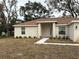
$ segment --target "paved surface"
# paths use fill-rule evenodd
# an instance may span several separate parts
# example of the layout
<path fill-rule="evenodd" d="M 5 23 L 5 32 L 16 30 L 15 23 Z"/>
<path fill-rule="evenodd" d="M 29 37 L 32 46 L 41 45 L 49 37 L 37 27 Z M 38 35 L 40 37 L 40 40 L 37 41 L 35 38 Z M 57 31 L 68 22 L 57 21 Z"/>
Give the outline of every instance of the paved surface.
<path fill-rule="evenodd" d="M 51 45 L 58 45 L 69 46 L 79 46 L 79 44 L 69 43 L 44 43 L 50 38 L 44 38 L 40 40 L 34 43 L 37 44 L 43 44 L 48 45 L 46 44 Z"/>
<path fill-rule="evenodd" d="M 69 43 L 41 43 L 47 45 L 47 44 L 50 45 L 58 45 L 69 46 L 79 46 L 79 44 L 75 44 Z"/>
<path fill-rule="evenodd" d="M 36 42 L 34 43 L 36 44 L 44 44 L 45 42 L 46 41 L 50 38 L 44 38 Z"/>

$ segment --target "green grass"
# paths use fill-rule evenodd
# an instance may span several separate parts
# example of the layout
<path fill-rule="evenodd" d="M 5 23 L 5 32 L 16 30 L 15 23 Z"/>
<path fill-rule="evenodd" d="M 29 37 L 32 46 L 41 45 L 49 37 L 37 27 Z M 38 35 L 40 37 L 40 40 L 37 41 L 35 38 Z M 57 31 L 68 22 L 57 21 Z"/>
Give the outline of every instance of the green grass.
<path fill-rule="evenodd" d="M 9 38 L 1 38 L 0 41 L 0 59 L 79 59 L 79 47 L 71 46 L 62 46 L 48 45 L 35 45 L 34 43 L 40 39 L 15 39 L 11 37 Z"/>

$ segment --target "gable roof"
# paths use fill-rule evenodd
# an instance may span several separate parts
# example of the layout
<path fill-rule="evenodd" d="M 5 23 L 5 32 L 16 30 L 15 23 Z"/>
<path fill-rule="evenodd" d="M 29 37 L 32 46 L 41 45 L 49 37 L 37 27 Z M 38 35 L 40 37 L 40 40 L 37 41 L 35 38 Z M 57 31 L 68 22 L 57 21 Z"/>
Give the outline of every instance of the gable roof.
<path fill-rule="evenodd" d="M 26 22 L 19 24 L 13 25 L 16 26 L 37 26 L 38 23 L 49 23 L 56 22 L 58 24 L 68 24 L 72 22 L 73 21 L 79 21 L 79 18 L 46 18 L 42 19 L 38 19 Z"/>

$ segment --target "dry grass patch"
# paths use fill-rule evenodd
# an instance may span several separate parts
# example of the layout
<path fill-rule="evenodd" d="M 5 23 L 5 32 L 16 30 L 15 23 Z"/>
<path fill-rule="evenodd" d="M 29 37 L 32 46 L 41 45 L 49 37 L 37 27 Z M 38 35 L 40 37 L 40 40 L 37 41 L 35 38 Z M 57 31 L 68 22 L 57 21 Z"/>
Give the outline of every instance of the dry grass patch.
<path fill-rule="evenodd" d="M 33 44 L 37 41 L 39 40 L 37 39 L 15 39 L 11 37 L 9 38 L 4 38 L 0 39 L 0 59 L 79 59 L 79 47 L 69 46 L 61 46 L 47 45 L 37 45 Z"/>

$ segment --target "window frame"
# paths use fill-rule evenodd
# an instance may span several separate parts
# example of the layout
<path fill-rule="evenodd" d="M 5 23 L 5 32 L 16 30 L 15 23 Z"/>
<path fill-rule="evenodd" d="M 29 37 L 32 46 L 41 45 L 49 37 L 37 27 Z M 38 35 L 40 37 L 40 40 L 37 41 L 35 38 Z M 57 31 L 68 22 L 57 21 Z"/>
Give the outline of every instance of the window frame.
<path fill-rule="evenodd" d="M 25 35 L 25 27 L 21 27 L 21 34 L 24 35 Z"/>
<path fill-rule="evenodd" d="M 66 30 L 65 26 L 59 26 L 59 35 L 65 35 L 66 34 Z"/>

